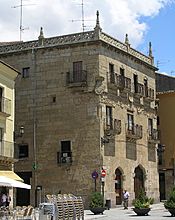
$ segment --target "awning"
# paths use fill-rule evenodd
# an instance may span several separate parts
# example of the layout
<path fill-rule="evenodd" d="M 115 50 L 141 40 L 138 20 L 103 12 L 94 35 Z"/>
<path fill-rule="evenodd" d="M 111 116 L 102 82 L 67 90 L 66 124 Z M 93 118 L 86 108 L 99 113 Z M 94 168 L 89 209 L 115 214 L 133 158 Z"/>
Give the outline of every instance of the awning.
<path fill-rule="evenodd" d="M 15 180 L 23 182 L 25 181 L 16 174 L 12 171 L 6 170 L 8 171 L 4 170 L 2 171 L 1 169 L 0 172 L 0 176 L 4 176 L 9 178 Z"/>
<path fill-rule="evenodd" d="M 16 180 L 3 176 L 0 176 L 0 186 L 13 187 L 20 188 L 31 189 L 31 185 L 26 184 Z"/>

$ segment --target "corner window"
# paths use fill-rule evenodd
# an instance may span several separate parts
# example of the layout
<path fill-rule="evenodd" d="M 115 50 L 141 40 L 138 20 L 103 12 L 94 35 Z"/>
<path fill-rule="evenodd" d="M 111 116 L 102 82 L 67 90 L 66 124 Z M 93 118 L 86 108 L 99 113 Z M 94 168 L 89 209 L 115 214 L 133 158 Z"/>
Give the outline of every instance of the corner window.
<path fill-rule="evenodd" d="M 27 158 L 28 156 L 28 144 L 19 144 L 18 147 L 18 156 L 19 160 L 21 158 Z"/>
<path fill-rule="evenodd" d="M 22 69 L 22 78 L 28 78 L 29 76 L 30 71 L 30 67 L 26 67 Z"/>

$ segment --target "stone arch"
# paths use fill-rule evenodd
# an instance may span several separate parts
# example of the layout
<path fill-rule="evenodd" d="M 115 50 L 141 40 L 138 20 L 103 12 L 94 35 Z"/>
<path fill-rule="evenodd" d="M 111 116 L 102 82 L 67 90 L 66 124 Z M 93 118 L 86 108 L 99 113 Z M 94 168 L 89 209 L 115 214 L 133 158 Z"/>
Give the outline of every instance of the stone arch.
<path fill-rule="evenodd" d="M 116 201 L 116 205 L 120 205 L 122 204 L 122 200 L 123 184 L 123 179 L 124 173 L 122 168 L 121 167 L 117 167 L 115 171 L 115 185 Z"/>
<path fill-rule="evenodd" d="M 141 189 L 144 189 L 146 172 L 145 168 L 140 164 L 135 168 L 134 173 L 134 186 L 135 198 L 137 198 L 139 193 Z"/>

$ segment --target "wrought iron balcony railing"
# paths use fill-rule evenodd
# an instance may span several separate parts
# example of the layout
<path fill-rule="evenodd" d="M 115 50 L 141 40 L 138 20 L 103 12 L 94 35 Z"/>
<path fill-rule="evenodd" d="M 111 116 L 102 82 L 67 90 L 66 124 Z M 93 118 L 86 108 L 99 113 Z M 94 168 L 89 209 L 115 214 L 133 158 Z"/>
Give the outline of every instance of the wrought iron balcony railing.
<path fill-rule="evenodd" d="M 109 83 L 113 84 L 117 87 L 122 90 L 127 90 L 131 91 L 131 79 L 127 77 L 120 75 L 119 75 L 115 73 L 108 73 L 108 79 Z"/>
<path fill-rule="evenodd" d="M 109 136 L 117 134 L 118 136 L 121 132 L 121 120 L 117 119 L 112 119 L 110 124 L 109 125 L 107 124 L 105 125 L 104 134 L 105 136 Z"/>
<path fill-rule="evenodd" d="M 134 93 L 140 96 L 144 96 L 144 85 L 140 83 L 136 83 L 138 84 L 133 84 L 134 89 Z"/>
<path fill-rule="evenodd" d="M 153 130 L 148 130 L 148 141 L 151 142 L 159 142 L 160 138 L 160 131 L 156 129 L 151 129 Z"/>
<path fill-rule="evenodd" d="M 72 162 L 72 152 L 68 151 L 69 152 L 57 152 L 57 163 L 60 164 L 71 164 Z"/>
<path fill-rule="evenodd" d="M 13 158 L 14 156 L 14 142 L 7 142 L 9 141 L 0 140 L 0 156 L 3 156 Z"/>
<path fill-rule="evenodd" d="M 127 77 L 119 75 L 117 75 L 116 78 L 116 85 L 121 89 L 125 89 L 129 91 L 131 91 L 131 79 Z"/>
<path fill-rule="evenodd" d="M 85 70 L 81 70 L 83 71 L 71 72 L 67 72 L 67 80 L 66 78 L 67 84 L 87 84 L 87 71 Z"/>
<path fill-rule="evenodd" d="M 0 100 L 0 112 L 1 112 L 7 115 L 8 116 L 12 115 L 11 114 L 11 100 L 8 99 L 4 97 L 1 97 Z"/>
<path fill-rule="evenodd" d="M 127 123 L 126 126 L 126 136 L 129 138 L 137 139 L 141 139 L 143 134 L 142 127 L 142 125 L 134 124 L 131 125 Z"/>

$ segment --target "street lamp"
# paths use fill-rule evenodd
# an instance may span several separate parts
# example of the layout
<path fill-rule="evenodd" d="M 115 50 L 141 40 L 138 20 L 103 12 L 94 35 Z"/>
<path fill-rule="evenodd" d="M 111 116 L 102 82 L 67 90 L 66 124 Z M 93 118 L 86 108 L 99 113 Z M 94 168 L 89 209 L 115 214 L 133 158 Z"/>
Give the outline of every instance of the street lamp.
<path fill-rule="evenodd" d="M 24 126 L 21 126 L 19 130 L 19 133 L 14 133 L 14 138 L 22 137 L 24 133 Z"/>

